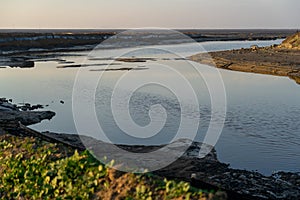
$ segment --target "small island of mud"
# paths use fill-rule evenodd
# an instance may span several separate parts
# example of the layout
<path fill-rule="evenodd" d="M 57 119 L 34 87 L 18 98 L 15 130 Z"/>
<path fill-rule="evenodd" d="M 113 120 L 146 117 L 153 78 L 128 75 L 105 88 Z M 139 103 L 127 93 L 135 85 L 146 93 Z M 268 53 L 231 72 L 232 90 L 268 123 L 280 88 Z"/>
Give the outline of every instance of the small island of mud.
<path fill-rule="evenodd" d="M 281 45 L 274 45 L 267 47 L 250 46 L 252 48 L 244 49 L 245 48 L 234 50 L 214 52 L 210 53 L 210 56 L 203 54 L 198 54 L 190 57 L 191 60 L 197 62 L 214 66 L 225 69 L 244 72 L 248 72 L 281 76 L 287 76 L 294 80 L 300 85 L 300 34 L 299 32 L 284 40 Z"/>

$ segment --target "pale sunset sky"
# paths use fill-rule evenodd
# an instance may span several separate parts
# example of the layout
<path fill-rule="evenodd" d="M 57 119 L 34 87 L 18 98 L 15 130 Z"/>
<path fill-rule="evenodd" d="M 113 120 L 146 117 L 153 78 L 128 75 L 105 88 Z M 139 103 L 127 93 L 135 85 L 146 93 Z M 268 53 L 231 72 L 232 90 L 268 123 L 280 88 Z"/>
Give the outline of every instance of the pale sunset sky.
<path fill-rule="evenodd" d="M 0 28 L 135 28 L 150 27 L 173 28 L 300 28 L 300 0 L 0 0 Z"/>

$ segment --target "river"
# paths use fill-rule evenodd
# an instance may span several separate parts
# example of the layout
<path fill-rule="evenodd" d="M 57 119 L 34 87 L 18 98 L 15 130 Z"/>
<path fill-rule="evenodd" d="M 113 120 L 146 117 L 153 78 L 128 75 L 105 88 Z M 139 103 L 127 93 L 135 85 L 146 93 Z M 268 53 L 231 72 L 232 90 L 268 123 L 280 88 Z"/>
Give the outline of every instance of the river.
<path fill-rule="evenodd" d="M 160 104 L 165 108 L 166 113 L 154 109 L 154 115 L 166 116 L 167 118 L 163 127 L 157 135 L 144 139 L 146 133 L 141 133 L 141 138 L 132 137 L 119 128 L 115 121 L 109 106 L 112 92 L 117 80 L 127 72 L 121 71 L 110 71 L 104 72 L 96 71 L 103 68 L 102 64 L 108 64 L 109 60 L 94 59 L 86 60 L 85 56 L 90 52 L 70 52 L 57 57 L 65 62 L 53 60 L 43 60 L 35 62 L 35 67 L 26 69 L 14 68 L 8 68 L 0 69 L 0 86 L 1 96 L 12 99 L 17 103 L 37 103 L 49 106 L 44 109 L 55 111 L 57 115 L 50 121 L 46 121 L 30 127 L 40 131 L 49 131 L 61 133 L 78 133 L 74 121 L 72 104 L 74 100 L 72 96 L 74 83 L 77 74 L 80 70 L 76 68 L 57 68 L 57 66 L 80 64 L 84 63 L 90 65 L 83 70 L 88 81 L 104 73 L 103 79 L 96 88 L 95 99 L 96 114 L 101 126 L 111 140 L 116 143 L 135 144 L 157 144 L 166 143 L 171 140 L 178 129 L 182 117 L 188 119 L 187 124 L 183 124 L 184 136 L 189 138 L 194 125 L 200 123 L 194 139 L 202 142 L 209 124 L 211 105 L 209 91 L 205 81 L 197 75 L 193 69 L 185 66 L 191 64 L 181 59 L 174 59 L 171 54 L 161 51 L 162 47 L 156 46 L 151 50 L 135 52 L 135 56 L 157 58 L 146 62 L 136 63 L 115 62 L 114 69 L 137 67 L 141 70 L 128 71 L 130 80 L 147 80 L 151 77 L 155 77 L 155 80 L 169 80 L 177 83 L 176 74 L 161 71 L 157 68 L 162 65 L 167 65 L 182 72 L 191 85 L 195 92 L 199 105 L 195 104 L 187 98 L 180 104 L 172 92 L 161 87 L 150 85 L 139 89 L 130 100 L 129 114 L 138 126 L 145 126 L 150 123 L 148 112 L 152 104 Z M 224 83 L 226 98 L 227 109 L 224 127 L 215 147 L 220 161 L 227 163 L 233 168 L 253 170 L 266 174 L 279 170 L 295 172 L 300 172 L 300 158 L 299 154 L 300 140 L 300 103 L 300 86 L 286 77 L 280 77 L 247 73 L 219 70 Z M 223 42 L 210 42 L 200 43 L 206 51 L 214 51 L 249 47 L 254 44 L 265 46 L 281 42 L 281 40 L 274 41 L 245 41 Z M 172 51 L 183 56 L 188 56 L 198 53 L 199 49 L 187 44 L 178 44 L 171 47 Z M 205 75 L 209 75 L 208 66 L 192 63 Z M 124 114 L 119 116 L 129 128 L 131 121 Z M 120 50 L 116 49 L 101 52 L 109 57 Z M 153 129 L 161 125 L 161 121 L 153 119 Z M 118 109 L 126 109 L 126 106 L 119 102 Z M 178 83 L 178 90 L 185 91 L 184 86 Z M 197 110 L 198 105 L 200 109 L 200 119 Z M 181 116 L 181 110 L 187 111 Z M 85 108 L 81 108 L 83 116 Z M 68 65 L 66 61 L 74 63 Z"/>

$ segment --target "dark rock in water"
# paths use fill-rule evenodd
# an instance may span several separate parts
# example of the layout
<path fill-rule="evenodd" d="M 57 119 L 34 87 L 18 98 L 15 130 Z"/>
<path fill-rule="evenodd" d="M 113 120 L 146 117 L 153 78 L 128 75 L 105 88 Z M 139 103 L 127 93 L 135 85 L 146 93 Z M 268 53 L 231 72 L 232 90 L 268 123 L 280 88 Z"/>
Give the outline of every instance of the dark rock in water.
<path fill-rule="evenodd" d="M 77 64 L 73 65 L 66 65 L 56 67 L 58 68 L 79 68 L 83 66 L 80 64 L 77 65 Z"/>
<path fill-rule="evenodd" d="M 45 108 L 43 107 L 45 106 L 39 104 L 31 106 L 31 110 L 41 109 Z"/>
<path fill-rule="evenodd" d="M 64 68 L 81 68 L 85 67 L 100 66 L 107 66 L 120 65 L 120 63 L 109 63 L 111 64 L 105 63 L 97 63 L 93 64 L 81 64 L 65 65 L 58 66 L 56 67 L 61 69 Z"/>
<path fill-rule="evenodd" d="M 18 122 L 22 123 L 24 125 L 32 125 L 38 123 L 39 123 L 43 120 L 48 119 L 48 120 L 52 119 L 55 115 L 55 113 L 51 111 L 4 111 L 0 112 L 0 123 L 3 122 L 15 121 Z"/>
<path fill-rule="evenodd" d="M 9 66 L 13 68 L 17 67 L 22 68 L 33 68 L 35 65 L 36 64 L 32 61 L 24 61 L 18 62 L 19 61 L 10 63 L 9 62 Z"/>
<path fill-rule="evenodd" d="M 151 61 L 155 61 L 155 59 L 153 58 L 139 58 L 132 57 L 128 58 L 117 58 L 114 60 L 122 62 L 128 62 L 130 63 L 135 62 L 147 62 L 148 60 Z"/>
<path fill-rule="evenodd" d="M 4 102 L 8 102 L 9 101 L 5 98 L 0 98 L 0 104 Z"/>
<path fill-rule="evenodd" d="M 13 121 L 20 122 L 25 125 L 30 125 L 41 122 L 42 120 L 47 119 L 51 119 L 55 114 L 54 112 L 48 111 L 37 111 L 33 112 L 32 110 L 43 108 L 43 106 L 39 104 L 35 105 L 32 105 L 28 103 L 23 104 L 25 105 L 20 106 L 10 103 L 12 101 L 11 99 L 7 100 L 6 98 L 0 98 L 0 122 L 6 122 Z M 26 112 L 30 110 L 31 112 Z"/>
<path fill-rule="evenodd" d="M 126 67 L 122 68 L 118 68 L 102 69 L 92 69 L 88 71 L 91 71 L 95 72 L 99 71 L 97 72 L 112 71 L 110 72 L 115 71 L 131 71 L 129 70 L 135 71 L 139 71 L 148 69 L 150 68 L 137 68 L 129 67 Z"/>
<path fill-rule="evenodd" d="M 28 103 L 26 103 L 22 106 L 19 106 L 17 107 L 23 111 L 31 111 L 39 109 L 43 109 L 44 107 L 44 106 L 39 104 L 35 105 L 32 105 Z"/>

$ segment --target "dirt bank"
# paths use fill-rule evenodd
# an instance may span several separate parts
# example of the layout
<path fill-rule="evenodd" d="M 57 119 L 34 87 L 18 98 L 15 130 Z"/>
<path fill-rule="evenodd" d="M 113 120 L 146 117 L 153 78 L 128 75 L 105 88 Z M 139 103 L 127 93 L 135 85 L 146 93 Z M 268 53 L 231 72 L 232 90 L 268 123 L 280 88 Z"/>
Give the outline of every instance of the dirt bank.
<path fill-rule="evenodd" d="M 299 33 L 294 35 L 287 38 L 282 44 L 278 46 L 274 45 L 267 47 L 261 47 L 253 46 L 247 49 L 241 49 L 225 51 L 214 52 L 210 53 L 210 57 L 206 55 L 202 54 L 198 54 L 190 57 L 191 60 L 197 62 L 210 65 L 229 70 L 254 73 L 267 74 L 279 76 L 287 76 L 294 80 L 300 85 L 300 58 L 299 37 Z"/>

